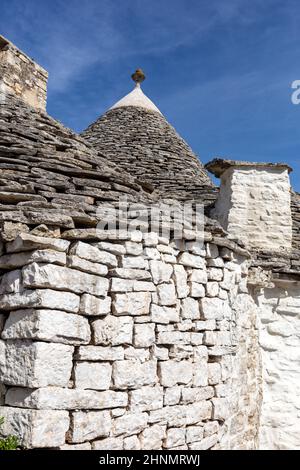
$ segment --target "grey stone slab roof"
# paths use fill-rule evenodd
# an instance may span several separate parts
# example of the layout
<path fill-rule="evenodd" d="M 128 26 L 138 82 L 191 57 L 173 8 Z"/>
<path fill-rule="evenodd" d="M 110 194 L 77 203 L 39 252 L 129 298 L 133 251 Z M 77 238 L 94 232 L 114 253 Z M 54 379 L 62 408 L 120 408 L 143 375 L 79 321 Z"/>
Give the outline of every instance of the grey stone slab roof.
<path fill-rule="evenodd" d="M 195 199 L 208 204 L 215 199 L 216 188 L 200 161 L 187 144 L 161 114 L 133 106 L 127 106 L 109 110 L 83 132 L 82 136 L 108 160 L 117 164 L 122 171 L 124 170 L 137 177 L 149 182 L 165 196 L 181 200 Z"/>

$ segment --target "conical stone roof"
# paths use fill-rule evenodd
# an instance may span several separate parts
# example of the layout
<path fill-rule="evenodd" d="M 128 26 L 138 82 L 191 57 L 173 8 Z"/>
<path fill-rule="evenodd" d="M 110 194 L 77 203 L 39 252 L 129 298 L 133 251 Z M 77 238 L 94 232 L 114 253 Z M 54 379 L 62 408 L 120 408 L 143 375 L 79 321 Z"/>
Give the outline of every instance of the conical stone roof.
<path fill-rule="evenodd" d="M 165 196 L 183 200 L 195 199 L 209 204 L 215 197 L 215 187 L 202 164 L 192 150 L 167 121 L 156 106 L 142 91 L 138 82 L 135 89 L 119 101 L 94 123 L 89 126 L 81 135 L 108 160 L 117 164 L 119 168 L 142 180 L 149 182 Z"/>

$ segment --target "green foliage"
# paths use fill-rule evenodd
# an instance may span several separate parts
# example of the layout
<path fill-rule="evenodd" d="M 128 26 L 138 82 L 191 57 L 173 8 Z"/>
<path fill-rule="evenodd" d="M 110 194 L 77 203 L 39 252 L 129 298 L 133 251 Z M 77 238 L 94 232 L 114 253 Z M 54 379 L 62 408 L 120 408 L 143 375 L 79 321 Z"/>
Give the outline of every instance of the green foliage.
<path fill-rule="evenodd" d="M 0 451 L 3 450 L 16 450 L 18 446 L 18 439 L 14 436 L 8 436 L 5 438 L 0 438 Z M 0 417 L 0 426 L 2 426 L 4 422 L 4 418 Z"/>

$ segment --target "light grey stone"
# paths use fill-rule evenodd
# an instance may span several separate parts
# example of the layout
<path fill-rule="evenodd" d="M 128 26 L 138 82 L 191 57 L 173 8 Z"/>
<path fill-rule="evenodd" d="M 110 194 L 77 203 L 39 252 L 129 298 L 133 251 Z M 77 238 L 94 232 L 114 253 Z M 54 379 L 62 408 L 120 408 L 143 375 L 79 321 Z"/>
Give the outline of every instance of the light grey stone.
<path fill-rule="evenodd" d="M 131 269 L 148 269 L 149 265 L 148 266 L 148 262 L 144 257 L 140 256 L 133 256 L 127 255 L 129 256 L 123 256 L 121 260 L 121 266 L 122 268 Z"/>
<path fill-rule="evenodd" d="M 180 446 L 185 444 L 185 438 L 186 430 L 183 428 L 169 428 L 167 431 L 166 435 L 166 439 L 164 441 L 163 447 L 169 449 L 173 447 L 175 447 Z"/>
<path fill-rule="evenodd" d="M 181 309 L 181 314 L 183 319 L 187 319 L 196 320 L 200 319 L 200 315 L 199 302 L 196 300 L 192 298 L 188 297 L 188 298 L 182 300 Z"/>
<path fill-rule="evenodd" d="M 143 235 L 143 239 L 144 245 L 148 247 L 155 246 L 158 244 L 158 237 L 157 233 L 153 232 L 148 232 L 150 233 L 144 233 Z"/>
<path fill-rule="evenodd" d="M 187 252 L 185 252 L 180 255 L 178 259 L 178 263 L 188 267 L 200 269 L 205 269 L 205 260 L 203 257 L 191 254 Z"/>
<path fill-rule="evenodd" d="M 187 384 L 192 381 L 193 373 L 193 366 L 191 362 L 185 361 L 179 361 L 181 362 L 173 361 L 163 361 L 158 364 L 158 373 L 160 378 L 160 382 L 162 386 L 167 387 L 172 387 L 178 384 Z"/>
<path fill-rule="evenodd" d="M 203 386 L 199 387 L 182 387 L 181 392 L 181 402 L 184 404 L 191 404 L 200 401 L 207 400 L 213 397 L 214 395 L 214 388 L 210 386 Z"/>
<path fill-rule="evenodd" d="M 201 298 L 205 297 L 205 287 L 201 284 L 195 282 L 191 282 L 190 285 L 190 293 L 191 297 L 196 298 Z"/>
<path fill-rule="evenodd" d="M 70 430 L 68 434 L 68 441 L 72 443 L 78 443 L 93 440 L 100 437 L 105 437 L 109 436 L 112 425 L 112 423 L 109 411 L 91 411 L 87 412 L 80 411 L 71 413 L 71 426 Z"/>
<path fill-rule="evenodd" d="M 67 259 L 67 266 L 71 268 L 77 269 L 81 271 L 101 276 L 106 276 L 108 272 L 108 267 L 105 265 L 99 263 L 95 263 L 84 259 L 74 255 L 70 255 Z"/>
<path fill-rule="evenodd" d="M 109 315 L 103 319 L 95 320 L 92 324 L 92 329 L 94 337 L 94 342 L 96 345 L 113 346 L 117 346 L 123 344 L 131 344 L 133 335 L 133 319 L 127 316 L 117 317 Z"/>
<path fill-rule="evenodd" d="M 188 296 L 189 292 L 189 287 L 187 283 L 187 273 L 185 269 L 182 265 L 175 265 L 174 268 L 174 277 L 177 293 L 178 298 L 184 298 Z"/>
<path fill-rule="evenodd" d="M 78 362 L 74 366 L 74 378 L 75 388 L 83 389 L 104 390 L 109 389 L 111 381 L 112 367 L 109 363 Z"/>
<path fill-rule="evenodd" d="M 171 306 L 176 304 L 177 300 L 176 294 L 175 287 L 173 283 L 169 283 L 171 284 L 161 284 L 157 286 L 158 302 L 160 305 L 165 306 Z"/>
<path fill-rule="evenodd" d="M 100 249 L 89 244 L 79 241 L 72 246 L 69 253 L 76 256 L 87 260 L 92 262 L 104 264 L 112 268 L 116 267 L 118 264 L 116 256 L 111 253 L 104 251 L 100 251 Z"/>
<path fill-rule="evenodd" d="M 152 303 L 151 308 L 151 320 L 156 323 L 160 323 L 164 324 L 173 323 L 179 322 L 179 307 L 174 307 L 160 306 Z"/>
<path fill-rule="evenodd" d="M 63 252 L 65 252 L 69 249 L 70 242 L 65 240 L 53 238 L 35 236 L 30 234 L 22 233 L 12 242 L 7 243 L 6 248 L 7 252 L 9 253 L 25 251 L 36 249 L 50 249 Z"/>
<path fill-rule="evenodd" d="M 131 255 L 137 256 L 142 254 L 143 252 L 143 247 L 141 243 L 138 243 L 130 241 L 126 241 L 125 244 L 125 246 L 126 254 Z"/>
<path fill-rule="evenodd" d="M 140 348 L 138 347 L 146 348 L 151 346 L 155 341 L 155 324 L 153 323 L 148 323 L 146 324 L 136 324 L 134 327 L 134 333 L 133 340 L 134 346 Z"/>
<path fill-rule="evenodd" d="M 151 275 L 149 271 L 139 269 L 121 268 L 116 268 L 111 270 L 110 269 L 109 273 L 111 277 L 119 277 L 124 279 L 141 280 L 149 280 L 151 279 Z"/>
<path fill-rule="evenodd" d="M 173 387 L 167 388 L 165 389 L 164 398 L 164 406 L 172 405 L 176 405 L 180 402 L 181 396 L 181 388 L 183 387 L 175 386 Z"/>
<path fill-rule="evenodd" d="M 0 308 L 4 310 L 12 310 L 35 307 L 38 308 L 49 308 L 63 310 L 70 312 L 77 313 L 79 309 L 79 305 L 80 297 L 72 293 L 66 292 L 61 292 L 49 289 L 35 290 L 25 289 L 20 292 L 0 296 Z"/>
<path fill-rule="evenodd" d="M 17 268 L 22 267 L 33 262 L 46 263 L 51 263 L 61 265 L 66 265 L 66 254 L 62 252 L 57 251 L 48 249 L 42 250 L 37 250 L 30 252 L 23 252 L 0 256 L 0 269 L 13 269 Z"/>
<path fill-rule="evenodd" d="M 135 435 L 125 438 L 124 439 L 124 450 L 140 450 L 140 442 L 137 436 Z"/>
<path fill-rule="evenodd" d="M 126 252 L 124 245 L 114 243 L 104 242 L 99 242 L 94 245 L 100 250 L 101 250 L 112 253 L 115 255 L 124 255 Z"/>
<path fill-rule="evenodd" d="M 186 428 L 186 441 L 188 444 L 194 442 L 198 442 L 202 440 L 203 438 L 204 433 L 204 429 L 203 426 L 191 426 Z"/>
<path fill-rule="evenodd" d="M 124 349 L 120 346 L 112 347 L 94 346 L 90 345 L 88 346 L 80 346 L 77 353 L 76 358 L 77 360 L 94 361 L 111 361 L 120 360 L 124 359 Z"/>
<path fill-rule="evenodd" d="M 133 291 L 133 289 L 134 281 L 120 278 L 112 278 L 111 280 L 111 284 L 110 291 L 113 292 L 129 292 Z"/>
<path fill-rule="evenodd" d="M 120 435 L 129 436 L 132 434 L 136 434 L 144 430 L 147 426 L 147 420 L 148 416 L 147 413 L 136 413 L 130 412 L 120 417 L 115 419 L 113 425 L 113 435 L 117 436 Z"/>
<path fill-rule="evenodd" d="M 225 302 L 218 298 L 205 298 L 200 301 L 201 312 L 205 320 L 212 320 L 210 319 L 221 320 L 224 316 L 224 314 L 227 309 Z"/>
<path fill-rule="evenodd" d="M 219 292 L 219 285 L 217 282 L 211 281 L 206 284 L 206 295 L 209 297 L 217 297 Z"/>
<path fill-rule="evenodd" d="M 190 274 L 189 277 L 189 281 L 192 282 L 196 282 L 202 284 L 206 284 L 208 280 L 207 273 L 207 271 L 202 269 L 193 269 Z"/>
<path fill-rule="evenodd" d="M 141 448 L 145 450 L 156 450 L 161 449 L 162 445 L 162 440 L 164 439 L 166 431 L 166 426 L 163 426 L 156 424 L 148 427 L 141 432 L 139 436 L 140 438 L 141 444 Z"/>
<path fill-rule="evenodd" d="M 120 437 L 121 438 L 117 438 L 110 437 L 92 442 L 92 450 L 107 450 L 111 451 L 116 450 L 123 450 L 124 446 L 124 439 Z"/>
<path fill-rule="evenodd" d="M 190 342 L 190 337 L 191 339 L 190 333 L 186 332 L 176 331 L 165 331 L 158 333 L 157 339 L 156 344 L 157 342 L 157 345 L 165 344 L 169 345 L 180 344 L 189 344 Z"/>
<path fill-rule="evenodd" d="M 114 384 L 117 389 L 138 388 L 145 385 L 153 385 L 157 382 L 156 371 L 156 361 L 153 360 L 141 363 L 137 360 L 126 360 L 122 361 L 118 361 L 114 362 L 113 367 L 113 376 Z"/>
<path fill-rule="evenodd" d="M 158 284 L 171 281 L 170 280 L 173 272 L 173 266 L 162 261 L 152 260 L 149 263 L 151 275 L 155 284 Z"/>
<path fill-rule="evenodd" d="M 83 294 L 80 300 L 79 313 L 88 316 L 101 316 L 110 313 L 111 309 L 111 298 L 107 296 L 107 297 L 101 299 L 101 298 L 96 297 L 89 294 Z"/>
<path fill-rule="evenodd" d="M 153 386 L 155 387 L 147 386 L 129 392 L 129 398 L 130 410 L 135 412 L 140 411 L 146 411 L 158 409 L 163 407 L 163 388 L 159 386 Z"/>
<path fill-rule="evenodd" d="M 149 292 L 133 292 L 135 293 L 117 294 L 114 295 L 113 304 L 113 312 L 117 315 L 130 315 L 134 316 L 143 315 L 147 315 L 150 309 L 151 295 Z"/>

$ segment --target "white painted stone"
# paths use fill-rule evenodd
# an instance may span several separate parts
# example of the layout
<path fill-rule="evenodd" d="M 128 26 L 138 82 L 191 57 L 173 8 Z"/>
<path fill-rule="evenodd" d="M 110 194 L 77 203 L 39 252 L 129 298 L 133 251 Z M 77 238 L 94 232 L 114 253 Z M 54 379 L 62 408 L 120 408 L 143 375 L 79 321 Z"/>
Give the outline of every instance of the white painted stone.
<path fill-rule="evenodd" d="M 93 411 L 85 412 L 80 411 L 72 413 L 71 418 L 71 428 L 68 434 L 68 441 L 72 443 L 78 443 L 86 441 L 95 439 L 99 437 L 105 437 L 109 436 L 112 424 L 109 411 Z"/>
<path fill-rule="evenodd" d="M 158 300 L 159 304 L 163 306 L 170 306 L 175 305 L 177 300 L 176 295 L 175 287 L 173 283 L 169 283 L 171 284 L 161 284 L 157 286 Z"/>
<path fill-rule="evenodd" d="M 129 392 L 129 398 L 130 410 L 135 412 L 140 411 L 148 411 L 158 409 L 163 407 L 163 388 L 159 386 L 150 387 L 150 386 L 146 386 Z"/>
<path fill-rule="evenodd" d="M 79 362 L 76 362 L 74 370 L 74 379 L 75 387 L 81 389 L 106 390 L 110 387 L 112 370 L 112 366 L 108 363 Z"/>
<path fill-rule="evenodd" d="M 1 427 L 1 432 L 3 436 L 13 435 L 17 437 L 20 444 L 26 448 L 34 448 L 55 447 L 65 444 L 65 435 L 69 427 L 69 416 L 67 411 L 45 410 L 36 410 L 7 407 L 0 407 L 0 414 L 4 419 L 4 423 Z"/>
<path fill-rule="evenodd" d="M 88 316 L 101 316 L 110 313 L 111 309 L 111 298 L 108 296 L 102 299 L 88 294 L 83 294 L 80 299 L 79 313 Z"/>
<path fill-rule="evenodd" d="M 96 345 L 113 346 L 117 346 L 123 344 L 132 344 L 133 328 L 133 319 L 130 317 L 117 317 L 110 315 L 103 319 L 95 320 L 92 324 L 92 329 L 94 337 L 94 342 Z"/>
<path fill-rule="evenodd" d="M 160 378 L 160 382 L 162 386 L 167 387 L 172 387 L 178 384 L 187 384 L 192 381 L 193 372 L 193 368 L 191 363 L 187 361 L 175 362 L 177 361 L 166 361 L 158 363 L 158 373 Z"/>
<path fill-rule="evenodd" d="M 25 310 L 19 310 L 11 312 L 6 322 L 2 337 L 5 339 L 30 339 L 53 342 L 75 345 L 85 344 L 89 343 L 91 336 L 89 324 L 86 319 L 76 315 L 55 310 L 39 310 L 27 309 Z"/>
<path fill-rule="evenodd" d="M 149 263 L 151 275 L 155 284 L 158 284 L 171 281 L 170 280 L 173 272 L 173 266 L 162 261 L 152 260 Z"/>
<path fill-rule="evenodd" d="M 67 259 L 67 266 L 71 268 L 77 269 L 81 271 L 102 276 L 106 276 L 108 272 L 108 267 L 105 265 L 99 263 L 95 263 L 84 259 L 74 255 L 70 255 Z"/>
<path fill-rule="evenodd" d="M 89 410 L 98 409 L 104 409 L 126 407 L 128 402 L 128 396 L 126 392 L 118 392 L 110 390 L 100 392 L 92 390 L 76 389 L 60 388 L 51 386 L 34 390 L 27 388 L 13 387 L 9 388 L 6 397 L 6 405 L 28 408 L 49 409 L 65 409 L 70 410 L 85 409 Z"/>
<path fill-rule="evenodd" d="M 40 237 L 25 233 L 22 233 L 12 242 L 7 243 L 6 247 L 7 253 L 26 251 L 36 249 L 50 249 L 63 252 L 67 251 L 70 244 L 69 241 L 53 238 L 44 237 Z"/>
<path fill-rule="evenodd" d="M 8 385 L 31 387 L 43 387 L 49 385 L 66 387 L 71 376 L 73 347 L 67 345 L 54 343 L 34 342 L 27 340 L 7 340 L 5 347 L 5 359 L 4 371 L 2 371 L 2 382 Z"/>
<path fill-rule="evenodd" d="M 196 320 L 200 319 L 200 315 L 199 302 L 196 300 L 192 298 L 188 297 L 182 301 L 181 308 L 181 315 L 183 319 L 187 319 Z"/>
<path fill-rule="evenodd" d="M 101 251 L 98 248 L 86 243 L 79 241 L 74 244 L 69 251 L 69 253 L 76 256 L 87 260 L 92 262 L 104 264 L 112 268 L 116 267 L 118 265 L 116 256 L 111 253 L 105 251 Z"/>
<path fill-rule="evenodd" d="M 140 347 L 145 348 L 149 347 L 154 344 L 155 340 L 155 324 L 153 323 L 149 323 L 145 324 L 141 324 L 137 325 L 137 323 L 134 327 L 134 333 L 133 340 L 134 346 L 139 348 Z"/>
<path fill-rule="evenodd" d="M 113 376 L 114 384 L 117 389 L 138 388 L 145 385 L 150 385 L 155 384 L 157 380 L 156 375 L 156 361 L 153 360 L 142 363 L 136 360 L 126 360 L 122 361 L 117 361 L 113 363 Z"/>
<path fill-rule="evenodd" d="M 129 436 L 133 434 L 136 434 L 144 430 L 147 426 L 148 417 L 147 413 L 137 413 L 129 412 L 124 415 L 120 417 L 115 419 L 113 425 L 113 435 L 117 436 L 120 435 Z"/>
<path fill-rule="evenodd" d="M 161 306 L 155 304 L 151 304 L 151 320 L 156 323 L 160 323 L 164 324 L 173 323 L 179 322 L 179 309 L 177 305 L 177 307 L 173 307 Z"/>
<path fill-rule="evenodd" d="M 115 294 L 113 302 L 113 312 L 117 315 L 130 315 L 134 316 L 143 315 L 147 315 L 150 309 L 151 295 L 149 292 L 134 292 L 136 293 Z"/>
<path fill-rule="evenodd" d="M 120 360 L 124 359 L 124 348 L 120 346 L 113 347 L 95 346 L 90 345 L 88 346 L 80 346 L 76 355 L 76 360 L 93 361 L 111 361 Z"/>

